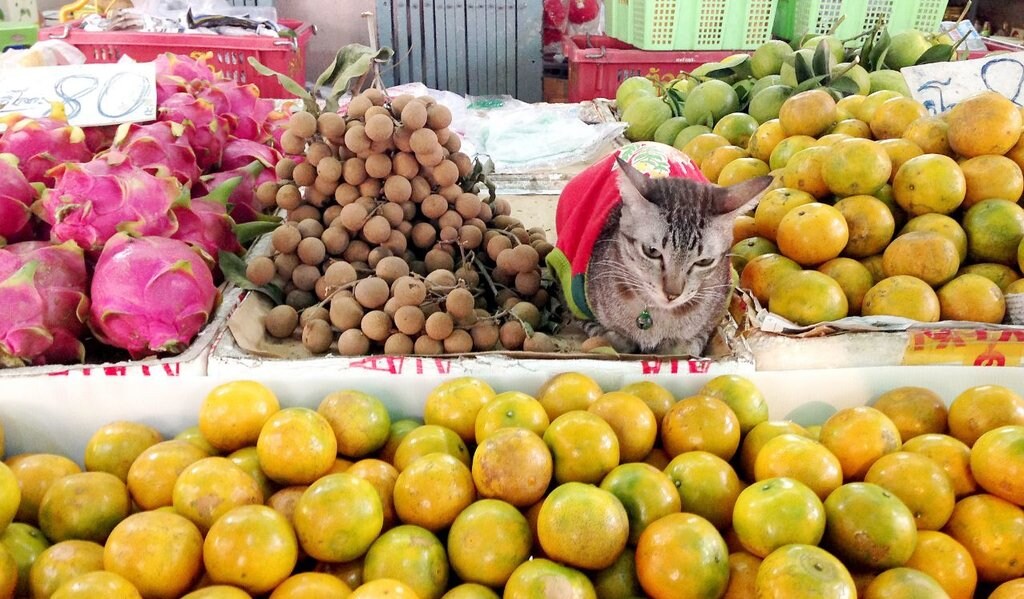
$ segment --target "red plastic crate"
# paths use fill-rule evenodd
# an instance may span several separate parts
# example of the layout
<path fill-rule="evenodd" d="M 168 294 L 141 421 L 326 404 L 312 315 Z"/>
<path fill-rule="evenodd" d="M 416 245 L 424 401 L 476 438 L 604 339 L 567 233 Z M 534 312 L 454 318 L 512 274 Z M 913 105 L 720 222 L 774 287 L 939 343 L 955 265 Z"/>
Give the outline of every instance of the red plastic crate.
<path fill-rule="evenodd" d="M 39 39 L 62 39 L 86 54 L 86 63 L 114 63 L 125 55 L 139 62 L 149 62 L 165 52 L 195 56 L 209 51 L 213 57 L 207 62 L 226 77 L 243 84 L 254 83 L 264 98 L 288 98 L 293 96 L 280 85 L 277 78 L 259 75 L 248 62 L 248 57 L 254 57 L 265 66 L 287 75 L 301 84 L 305 83 L 305 64 L 308 45 L 316 30 L 312 24 L 282 19 L 281 24 L 296 31 L 297 37 L 293 39 L 256 36 L 238 36 L 174 33 L 149 33 L 124 31 L 110 32 L 87 32 L 75 27 L 62 26 L 46 28 L 40 31 Z"/>
<path fill-rule="evenodd" d="M 689 72 L 703 64 L 720 60 L 743 51 L 651 51 L 641 50 L 629 44 L 607 36 L 574 36 L 566 38 L 564 43 L 568 66 L 568 102 L 579 102 L 600 97 L 613 98 L 620 82 L 631 76 L 645 76 L 656 81 L 667 82 L 677 78 L 680 72 Z"/>

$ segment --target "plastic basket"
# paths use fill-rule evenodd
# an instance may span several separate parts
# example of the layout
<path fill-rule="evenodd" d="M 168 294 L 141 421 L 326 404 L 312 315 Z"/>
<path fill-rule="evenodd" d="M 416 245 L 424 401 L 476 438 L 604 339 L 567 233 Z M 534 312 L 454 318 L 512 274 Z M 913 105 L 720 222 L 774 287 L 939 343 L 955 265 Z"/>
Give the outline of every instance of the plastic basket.
<path fill-rule="evenodd" d="M 606 34 L 644 50 L 703 50 L 754 49 L 771 38 L 777 0 L 606 0 Z"/>
<path fill-rule="evenodd" d="M 0 22 L 0 53 L 9 48 L 28 48 L 37 41 L 39 31 L 39 27 L 34 23 L 14 22 Z"/>
<path fill-rule="evenodd" d="M 196 55 L 209 52 L 213 57 L 207 62 L 226 77 L 244 84 L 255 84 L 264 98 L 287 98 L 293 96 L 280 85 L 277 78 L 259 75 L 248 62 L 248 57 L 254 57 L 262 64 L 304 84 L 306 54 L 309 42 L 315 32 L 313 25 L 296 21 L 281 19 L 281 24 L 296 31 L 296 37 L 292 39 L 273 38 L 258 36 L 237 36 L 173 33 L 107 32 L 87 32 L 75 27 L 62 26 L 44 29 L 40 34 L 40 39 L 62 39 L 86 54 L 86 63 L 115 63 L 124 55 L 140 62 L 147 62 L 166 52 L 187 55 Z"/>
<path fill-rule="evenodd" d="M 621 81 L 632 76 L 645 76 L 656 81 L 667 82 L 677 78 L 681 72 L 689 72 L 701 65 L 711 62 L 718 62 L 738 51 L 645 51 L 607 36 L 573 36 L 565 38 L 564 44 L 568 65 L 568 102 L 577 102 L 599 98 L 613 98 Z"/>
<path fill-rule="evenodd" d="M 842 39 L 851 38 L 871 29 L 882 19 L 890 35 L 913 28 L 926 32 L 937 31 L 947 5 L 947 0 L 794 0 L 792 38 L 798 38 L 807 33 L 817 34 L 827 33 L 841 16 L 846 17 L 836 30 L 836 35 Z"/>

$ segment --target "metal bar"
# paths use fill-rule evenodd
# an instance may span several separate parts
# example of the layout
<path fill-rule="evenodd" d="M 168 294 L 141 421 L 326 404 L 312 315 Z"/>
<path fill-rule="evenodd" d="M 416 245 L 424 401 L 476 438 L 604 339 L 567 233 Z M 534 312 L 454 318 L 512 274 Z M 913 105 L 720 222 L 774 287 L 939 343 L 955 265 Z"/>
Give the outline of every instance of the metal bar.
<path fill-rule="evenodd" d="M 395 70 L 395 83 L 400 84 L 410 82 L 410 64 L 411 60 L 409 42 L 409 13 L 407 0 L 394 0 L 395 4 L 394 16 L 396 41 L 395 48 L 395 58 L 397 66 Z"/>
<path fill-rule="evenodd" d="M 456 86 L 452 91 L 465 95 L 469 88 L 467 30 L 469 25 L 468 18 L 468 0 L 455 0 L 456 8 L 456 50 L 453 62 L 457 68 Z"/>
<path fill-rule="evenodd" d="M 378 32 L 378 38 L 380 46 L 395 48 L 394 27 L 394 17 L 392 0 L 376 0 L 376 21 Z M 397 57 L 389 64 L 382 67 L 382 78 L 385 84 L 389 87 L 395 85 L 395 78 L 394 65 Z"/>
<path fill-rule="evenodd" d="M 437 88 L 437 65 L 441 62 L 438 58 L 435 29 L 435 15 L 434 0 L 422 0 L 422 12 L 423 30 L 422 34 L 424 75 L 423 80 L 424 84 L 432 88 Z"/>
<path fill-rule="evenodd" d="M 519 49 L 517 63 L 517 81 L 515 97 L 526 102 L 538 102 L 542 100 L 542 90 L 543 70 L 541 50 L 542 14 L 542 0 L 519 0 L 518 6 L 517 33 L 517 48 Z"/>
<path fill-rule="evenodd" d="M 452 91 L 460 89 L 458 82 L 458 76 L 459 72 L 458 65 L 461 56 L 458 43 L 457 17 L 458 9 L 455 0 L 444 0 L 446 51 L 446 59 L 447 85 L 445 89 Z"/>
<path fill-rule="evenodd" d="M 495 94 L 499 93 L 498 76 L 498 69 L 501 62 L 497 56 L 497 39 L 499 35 L 497 24 L 497 2 L 494 0 L 486 0 L 486 60 L 485 65 L 487 76 L 487 84 L 486 88 L 488 94 Z"/>
<path fill-rule="evenodd" d="M 409 9 L 410 46 L 411 50 L 410 57 L 411 77 L 410 81 L 415 82 L 424 80 L 424 51 L 423 28 L 423 18 L 421 0 L 410 0 Z"/>
<path fill-rule="evenodd" d="M 505 55 L 504 59 L 505 67 L 505 79 L 503 84 L 505 93 L 514 94 L 516 83 L 516 69 L 517 53 L 516 26 L 517 12 L 516 10 L 517 0 L 504 0 L 505 24 L 504 40 L 505 46 Z"/>
<path fill-rule="evenodd" d="M 447 71 L 448 67 L 449 53 L 447 48 L 446 27 L 446 17 L 447 13 L 444 0 L 433 0 L 434 39 L 434 43 L 436 63 L 435 68 L 436 74 L 435 89 L 446 89 L 448 76 Z"/>

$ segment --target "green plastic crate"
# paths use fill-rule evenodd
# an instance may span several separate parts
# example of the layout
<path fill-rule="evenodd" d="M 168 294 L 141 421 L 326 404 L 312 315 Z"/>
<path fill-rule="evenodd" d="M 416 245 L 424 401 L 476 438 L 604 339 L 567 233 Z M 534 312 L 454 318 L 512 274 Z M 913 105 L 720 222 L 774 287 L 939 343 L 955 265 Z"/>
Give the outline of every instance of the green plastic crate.
<path fill-rule="evenodd" d="M 795 0 L 778 0 L 776 15 L 773 26 L 773 35 L 778 38 L 789 41 L 793 39 Z"/>
<path fill-rule="evenodd" d="M 777 0 L 606 0 L 606 31 L 608 35 L 644 50 L 741 50 L 754 49 L 771 38 Z"/>
<path fill-rule="evenodd" d="M 37 24 L 33 23 L 17 22 L 0 22 L 0 52 L 8 48 L 15 47 L 29 47 L 37 41 L 39 28 Z"/>
<path fill-rule="evenodd" d="M 937 31 L 947 5 L 947 0 L 794 0 L 792 37 L 799 37 L 807 33 L 827 33 L 842 15 L 845 19 L 835 32 L 839 38 L 851 38 L 871 29 L 881 20 L 885 22 L 889 35 L 910 29 L 916 29 L 926 32 Z"/>

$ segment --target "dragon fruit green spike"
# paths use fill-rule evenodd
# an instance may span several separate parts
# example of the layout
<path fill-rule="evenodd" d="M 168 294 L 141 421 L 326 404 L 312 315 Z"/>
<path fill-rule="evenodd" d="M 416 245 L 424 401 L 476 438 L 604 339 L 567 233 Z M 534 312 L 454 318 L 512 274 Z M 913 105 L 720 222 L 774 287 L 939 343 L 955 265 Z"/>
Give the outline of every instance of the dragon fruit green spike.
<path fill-rule="evenodd" d="M 166 53 L 157 57 L 154 61 L 157 77 L 157 103 L 162 105 L 166 98 L 178 92 L 192 93 L 200 90 L 217 80 L 217 75 L 206 62 L 206 55 L 195 59 L 189 56 Z"/>
<path fill-rule="evenodd" d="M 49 171 L 60 164 L 68 162 L 87 162 L 94 156 L 85 143 L 85 134 L 82 129 L 54 119 L 25 119 L 15 121 L 0 137 L 0 153 L 12 153 L 19 158 L 19 167 L 25 175 L 29 182 L 40 182 L 51 186 L 54 180 Z"/>
<path fill-rule="evenodd" d="M 221 168 L 225 170 L 240 168 L 251 164 L 254 160 L 258 160 L 267 168 L 273 168 L 281 158 L 281 153 L 269 145 L 247 139 L 233 138 L 228 141 L 224 148 L 221 164 Z"/>
<path fill-rule="evenodd" d="M 276 175 L 274 169 L 265 167 L 261 161 L 255 160 L 243 167 L 222 171 L 205 176 L 201 180 L 202 188 L 211 193 L 217 188 L 233 178 L 241 177 L 241 181 L 227 199 L 227 203 L 230 207 L 230 215 L 236 223 L 241 224 L 256 220 L 262 212 L 262 206 L 256 197 L 255 189 L 261 184 L 267 181 L 276 181 Z"/>
<path fill-rule="evenodd" d="M 83 253 L 74 242 L 55 245 L 45 242 L 29 241 L 8 246 L 0 250 L 0 305 L 4 305 L 4 315 L 0 322 L 0 361 L 8 365 L 20 363 L 43 364 L 83 362 L 84 348 L 80 340 L 89 308 L 87 272 Z"/>
<path fill-rule="evenodd" d="M 27 180 L 18 168 L 18 158 L 11 154 L 0 154 L 0 241 L 8 244 L 32 238 L 31 205 L 36 200 L 37 190 Z"/>
<path fill-rule="evenodd" d="M 200 98 L 208 100 L 214 104 L 216 113 L 227 118 L 231 123 L 233 135 L 239 138 L 264 142 L 269 140 L 269 132 L 265 126 L 266 119 L 275 107 L 272 101 L 260 98 L 258 88 L 253 84 L 241 85 L 231 80 L 221 80 L 212 84 L 207 88 L 196 94 Z"/>
<path fill-rule="evenodd" d="M 125 154 L 112 151 L 99 156 L 87 163 L 65 165 L 56 169 L 57 182 L 54 188 L 45 190 L 41 199 L 35 203 L 33 209 L 42 220 L 52 225 L 51 238 L 57 242 L 72 240 L 89 253 L 99 251 L 115 233 L 124 232 L 139 235 L 170 236 L 178 227 L 171 208 L 173 204 L 188 191 L 173 177 L 159 177 L 133 165 Z"/>
<path fill-rule="evenodd" d="M 201 174 L 194 151 L 189 144 L 187 134 L 193 129 L 192 125 L 165 121 L 158 121 L 143 125 L 128 123 L 122 125 L 118 128 L 113 147 L 129 157 L 133 165 L 159 176 L 173 176 L 183 184 L 190 184 L 198 180 Z"/>
<path fill-rule="evenodd" d="M 135 359 L 161 353 L 179 353 L 187 347 L 206 323 L 213 311 L 219 295 L 210 270 L 200 255 L 183 241 L 159 237 L 131 237 L 125 234 L 117 234 L 109 240 L 97 262 L 92 281 L 89 326 L 101 342 L 127 350 Z"/>
<path fill-rule="evenodd" d="M 158 120 L 192 125 L 192 129 L 186 129 L 185 136 L 196 155 L 199 167 L 205 172 L 220 164 L 224 144 L 230 135 L 230 124 L 227 118 L 217 115 L 212 102 L 194 97 L 186 93 L 176 93 L 167 98 L 158 108 Z"/>

